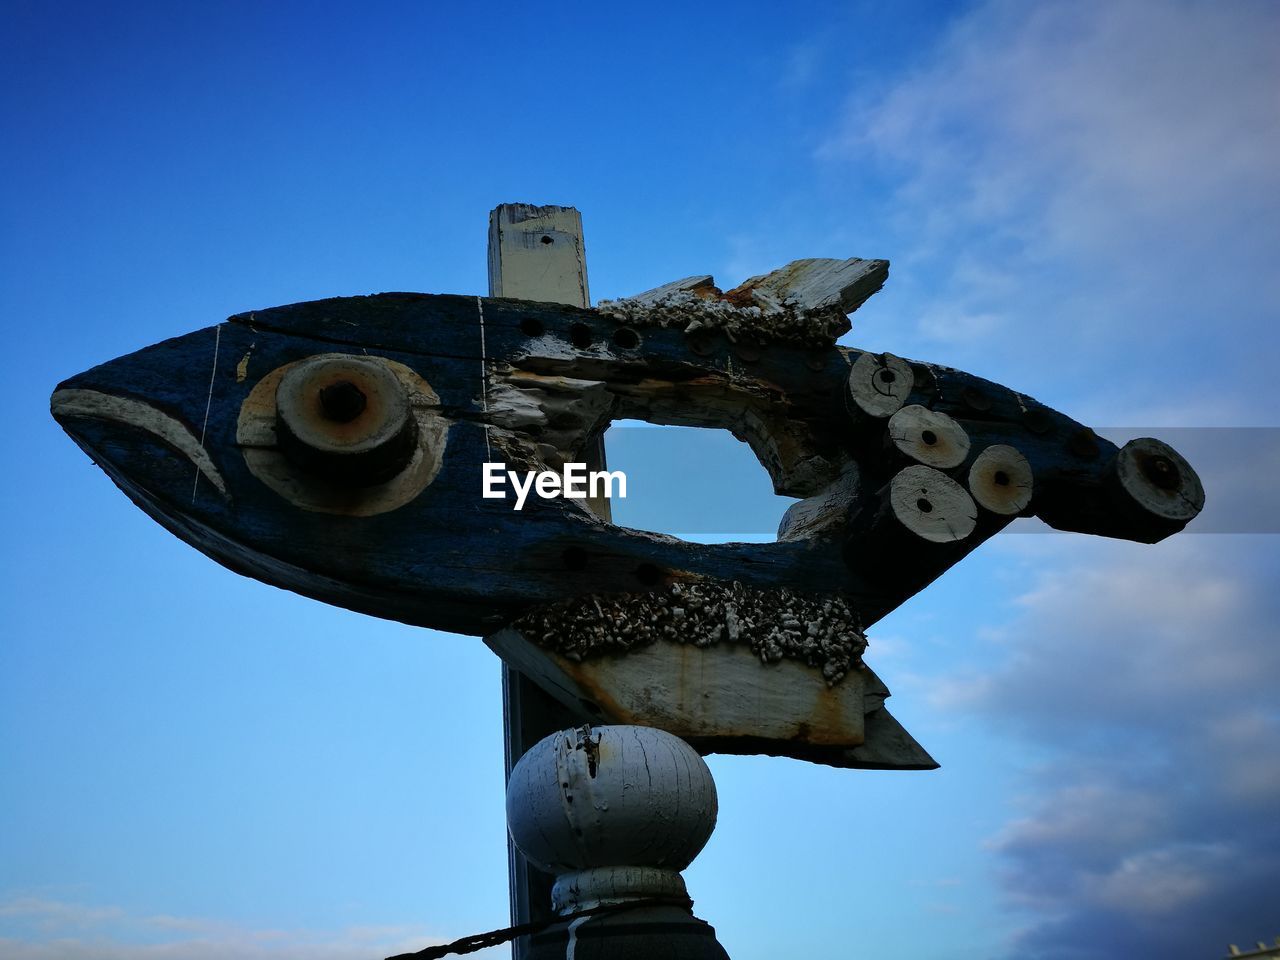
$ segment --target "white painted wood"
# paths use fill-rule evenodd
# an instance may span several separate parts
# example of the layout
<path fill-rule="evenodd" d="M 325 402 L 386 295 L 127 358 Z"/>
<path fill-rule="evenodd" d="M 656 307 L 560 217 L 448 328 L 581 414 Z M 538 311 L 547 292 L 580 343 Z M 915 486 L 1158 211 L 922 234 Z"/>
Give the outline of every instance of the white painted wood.
<path fill-rule="evenodd" d="M 939 469 L 946 469 L 958 466 L 966 460 L 970 447 L 970 440 L 964 429 L 954 420 L 946 414 L 914 404 L 902 408 L 889 419 L 888 430 L 890 438 L 899 451 L 919 463 Z"/>
<path fill-rule="evenodd" d="M 728 299 L 741 302 L 748 299 L 765 311 L 782 309 L 785 303 L 803 311 L 838 308 L 845 313 L 852 312 L 883 284 L 889 264 L 884 260 L 808 258 L 793 261 L 770 273 L 753 277 L 724 295 Z"/>
<path fill-rule="evenodd" d="M 626 299 L 631 302 L 647 305 L 657 304 L 676 294 L 689 293 L 704 299 L 718 299 L 722 292 L 715 286 L 713 275 L 696 275 L 664 284 Z"/>
<path fill-rule="evenodd" d="M 513 203 L 500 205 L 491 211 L 488 250 L 490 296 L 559 303 L 588 308 L 590 303 L 581 215 L 574 207 Z M 607 462 L 602 437 L 582 455 L 589 471 L 606 470 Z M 590 497 L 583 503 L 592 513 L 606 520 L 611 520 L 611 504 L 606 497 Z"/>
<path fill-rule="evenodd" d="M 837 683 L 829 687 L 820 671 L 790 658 L 764 665 L 746 644 L 723 643 L 704 648 L 687 643 L 661 642 L 631 649 L 625 657 L 601 656 L 577 662 L 536 646 L 512 628 L 485 638 L 486 644 L 505 660 L 567 704 L 596 703 L 611 723 L 654 725 L 684 738 L 734 738 L 749 730 L 754 737 L 819 745 L 855 747 L 865 738 L 865 715 L 871 707 L 865 700 L 869 671 L 852 669 Z"/>
<path fill-rule="evenodd" d="M 57 418 L 80 417 L 122 423 L 151 433 L 185 455 L 205 478 L 224 497 L 229 496 L 225 481 L 199 439 L 186 425 L 155 407 L 136 399 L 84 389 L 59 389 L 51 396 L 51 414 Z"/>
<path fill-rule="evenodd" d="M 935 469 L 922 465 L 915 465 L 904 469 L 894 476 L 890 484 L 890 507 L 895 517 L 904 528 L 922 539 L 937 543 L 946 543 L 963 539 L 973 532 L 976 525 L 977 509 L 972 498 L 957 482 Z"/>
<path fill-rule="evenodd" d="M 891 354 L 862 353 L 853 361 L 847 381 L 847 395 L 852 406 L 868 417 L 879 419 L 891 416 L 903 406 L 914 385 L 914 374 L 906 361 Z"/>
<path fill-rule="evenodd" d="M 1033 472 L 1025 456 L 1012 445 L 996 444 L 988 447 L 981 452 L 971 465 L 968 477 L 969 489 L 974 499 L 979 505 L 996 514 L 1007 516 L 1017 515 L 1029 506 L 1033 492 Z"/>
<path fill-rule="evenodd" d="M 514 203 L 498 206 L 490 214 L 489 257 L 490 296 L 569 304 L 581 307 L 590 306 L 581 215 L 575 208 Z"/>
<path fill-rule="evenodd" d="M 686 742 L 669 733 L 646 726 L 583 726 L 554 733 L 533 746 L 512 770 L 507 790 L 507 814 L 511 837 L 530 862 L 557 876 L 553 903 L 560 913 L 642 897 L 685 895 L 685 885 L 679 874 L 703 849 L 715 826 L 718 808 L 715 784 L 705 762 Z"/>

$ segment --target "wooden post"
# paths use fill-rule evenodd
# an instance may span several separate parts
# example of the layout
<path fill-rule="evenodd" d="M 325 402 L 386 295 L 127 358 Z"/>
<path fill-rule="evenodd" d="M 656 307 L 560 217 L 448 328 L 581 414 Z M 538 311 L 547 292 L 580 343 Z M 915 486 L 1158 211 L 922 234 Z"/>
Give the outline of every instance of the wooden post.
<path fill-rule="evenodd" d="M 584 308 L 590 305 L 581 214 L 573 207 L 503 204 L 491 211 L 488 248 L 489 290 L 491 296 L 567 304 Z M 508 780 L 515 765 L 529 749 L 551 733 L 575 725 L 580 720 L 520 672 L 503 664 L 503 685 L 505 774 Z M 513 925 L 552 917 L 551 896 L 554 877 L 531 866 L 508 836 L 511 921 Z M 606 469 L 602 439 L 587 458 L 589 470 Z M 528 954 L 528 938 L 513 940 L 513 958 L 520 960 Z M 610 519 L 607 498 L 587 503 L 599 515 Z"/>

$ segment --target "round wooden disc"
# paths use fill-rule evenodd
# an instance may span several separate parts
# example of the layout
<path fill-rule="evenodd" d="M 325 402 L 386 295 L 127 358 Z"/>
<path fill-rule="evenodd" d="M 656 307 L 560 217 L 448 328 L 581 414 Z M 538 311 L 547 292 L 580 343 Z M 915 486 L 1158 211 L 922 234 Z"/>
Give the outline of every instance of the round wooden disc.
<path fill-rule="evenodd" d="M 969 436 L 960 425 L 946 414 L 914 404 L 901 409 L 891 417 L 888 427 L 891 440 L 902 453 L 922 464 L 941 469 L 959 466 L 968 455 L 970 444 Z"/>
<path fill-rule="evenodd" d="M 847 397 L 858 410 L 876 419 L 888 417 L 901 408 L 914 385 L 914 374 L 907 362 L 891 354 L 861 353 L 853 363 L 847 379 Z"/>
<path fill-rule="evenodd" d="M 979 454 L 970 468 L 968 480 L 969 489 L 975 501 L 984 508 L 999 515 L 1010 516 L 1020 513 L 1030 504 L 1033 490 L 1033 472 L 1027 459 L 1014 446 L 998 444 L 987 447 Z"/>
<path fill-rule="evenodd" d="M 278 416 L 300 442 L 315 450 L 334 455 L 356 455 L 370 452 L 386 444 L 399 433 L 410 419 L 407 393 L 393 373 L 379 359 L 340 354 L 328 354 L 309 358 L 291 367 L 281 379 L 277 389 Z M 321 401 L 329 390 L 344 391 L 356 398 L 353 403 L 331 415 Z"/>
<path fill-rule="evenodd" d="M 977 508 L 973 500 L 960 484 L 933 468 L 921 465 L 915 465 L 904 469 L 894 476 L 890 483 L 890 506 L 896 518 L 908 530 L 926 541 L 944 543 L 961 540 L 971 534 L 976 526 Z"/>
<path fill-rule="evenodd" d="M 1155 516 L 1174 521 L 1188 521 L 1198 515 L 1204 506 L 1205 494 L 1199 477 L 1185 459 L 1169 446 L 1154 438 L 1141 438 L 1129 441 L 1116 457 L 1116 474 L 1123 490 L 1137 503 Z"/>
<path fill-rule="evenodd" d="M 394 510 L 416 497 L 435 479 L 443 462 L 451 422 L 439 414 L 440 399 L 429 383 L 405 365 L 385 358 L 376 359 L 395 377 L 406 396 L 415 425 L 416 446 L 406 467 L 382 483 L 367 486 L 334 483 L 330 477 L 302 467 L 280 448 L 280 419 L 277 401 L 281 381 L 292 370 L 318 359 L 314 357 L 291 362 L 271 371 L 253 387 L 240 409 L 236 438 L 250 471 L 271 490 L 300 508 L 318 512 L 357 516 L 371 516 Z"/>

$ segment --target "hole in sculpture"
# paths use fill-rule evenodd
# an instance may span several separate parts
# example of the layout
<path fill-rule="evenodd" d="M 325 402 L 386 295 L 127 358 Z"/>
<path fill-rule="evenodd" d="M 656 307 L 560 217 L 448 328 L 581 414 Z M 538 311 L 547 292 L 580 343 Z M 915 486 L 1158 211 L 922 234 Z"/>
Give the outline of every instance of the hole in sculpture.
<path fill-rule="evenodd" d="M 926 429 L 921 433 L 921 438 L 924 443 L 931 446 L 937 443 L 937 437 L 936 433 L 931 430 Z"/>
<path fill-rule="evenodd" d="M 653 564 L 649 563 L 641 563 L 635 570 L 636 579 L 646 586 L 653 586 L 659 583 L 662 579 L 663 575 L 661 570 Z"/>
<path fill-rule="evenodd" d="M 520 329 L 526 336 L 535 337 L 541 336 L 545 331 L 545 327 L 541 320 L 534 317 L 526 317 L 520 321 Z"/>
<path fill-rule="evenodd" d="M 548 244 L 552 244 L 554 241 L 552 237 L 548 235 L 543 235 L 540 240 L 541 243 L 545 245 Z"/>
<path fill-rule="evenodd" d="M 613 333 L 612 338 L 613 342 L 618 346 L 624 349 L 634 349 L 639 345 L 640 341 L 639 335 L 634 329 L 627 327 L 620 327 Z"/>
<path fill-rule="evenodd" d="M 687 541 L 707 543 L 744 542 L 774 542 L 782 515 L 796 500 L 775 493 L 772 480 L 749 445 L 724 428 L 659 425 L 628 419 L 612 421 L 605 435 L 605 455 L 608 471 L 621 471 L 626 475 L 627 496 L 611 500 L 612 522 L 618 526 L 674 536 Z"/>
<path fill-rule="evenodd" d="M 993 479 L 994 483 L 999 486 L 1006 486 L 1010 484 L 1010 477 L 1004 470 L 999 470 L 994 473 Z"/>
<path fill-rule="evenodd" d="M 922 497 L 916 500 L 916 504 L 919 510 L 924 513 L 928 513 L 932 512 L 933 507 L 930 501 Z"/>
<path fill-rule="evenodd" d="M 571 326 L 569 332 L 571 344 L 580 349 L 584 349 L 591 346 L 592 342 L 592 332 L 590 327 L 585 324 L 577 323 Z"/>

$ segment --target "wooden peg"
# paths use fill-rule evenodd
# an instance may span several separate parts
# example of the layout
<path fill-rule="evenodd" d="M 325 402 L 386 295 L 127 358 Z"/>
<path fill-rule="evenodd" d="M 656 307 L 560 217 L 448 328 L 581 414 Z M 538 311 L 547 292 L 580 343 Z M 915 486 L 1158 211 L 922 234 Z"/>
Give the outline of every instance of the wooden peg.
<path fill-rule="evenodd" d="M 985 509 L 1003 516 L 1014 516 L 1024 511 L 1030 505 L 1033 489 L 1033 472 L 1027 458 L 1013 446 L 1005 444 L 995 444 L 984 449 L 975 459 L 969 470 L 968 485 L 974 500 Z"/>
<path fill-rule="evenodd" d="M 946 414 L 913 404 L 897 411 L 891 418 L 888 426 L 890 439 L 899 451 L 918 463 L 938 469 L 945 469 L 959 466 L 967 457 L 970 446 L 969 436 L 958 423 Z"/>
<path fill-rule="evenodd" d="M 914 376 L 911 368 L 907 362 L 891 354 L 861 353 L 853 363 L 848 376 L 846 394 L 851 411 L 875 419 L 890 417 L 903 406 L 914 385 Z"/>
<path fill-rule="evenodd" d="M 934 543 L 948 543 L 962 540 L 972 533 L 976 524 L 977 510 L 973 500 L 960 484 L 933 468 L 923 465 L 915 465 L 900 471 L 890 482 L 888 502 L 893 515 L 902 528 L 920 539 Z"/>

